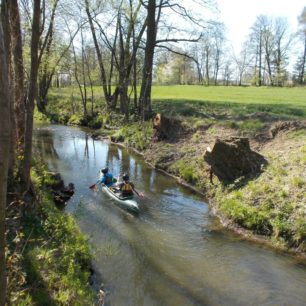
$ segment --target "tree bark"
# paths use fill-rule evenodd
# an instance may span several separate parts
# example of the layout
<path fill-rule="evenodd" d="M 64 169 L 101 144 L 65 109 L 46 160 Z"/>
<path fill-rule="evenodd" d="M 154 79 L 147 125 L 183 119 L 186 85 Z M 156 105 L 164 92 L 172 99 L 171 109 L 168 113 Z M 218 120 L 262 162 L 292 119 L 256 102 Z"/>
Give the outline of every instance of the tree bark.
<path fill-rule="evenodd" d="M 24 71 L 23 54 L 22 37 L 20 20 L 19 9 L 17 0 L 11 0 L 10 9 L 11 24 L 12 30 L 12 49 L 13 53 L 14 75 L 14 83 L 15 101 L 14 105 L 16 128 L 16 134 L 17 154 L 22 155 L 24 147 L 25 123 L 25 101 L 24 78 Z"/>
<path fill-rule="evenodd" d="M 21 187 L 24 192 L 28 191 L 30 184 L 30 174 L 32 154 L 32 144 L 33 122 L 34 101 L 37 96 L 37 79 L 39 64 L 39 59 L 38 54 L 40 35 L 40 20 L 41 12 L 40 8 L 41 0 L 34 0 L 33 15 L 32 27 L 31 46 L 31 63 L 29 85 L 27 96 L 26 107 L 26 115 L 25 138 L 24 156 L 21 175 Z"/>
<path fill-rule="evenodd" d="M 142 120 L 146 120 L 150 119 L 152 113 L 151 102 L 152 73 L 153 67 L 154 52 L 156 43 L 157 25 L 155 18 L 156 12 L 156 0 L 149 0 L 147 7 L 147 39 L 145 48 L 145 52 L 144 65 L 142 75 L 142 82 L 139 100 L 139 113 L 142 119 Z"/>
<path fill-rule="evenodd" d="M 301 71 L 300 80 L 299 80 L 301 85 L 303 85 L 305 81 L 305 70 L 306 54 L 306 34 L 305 32 L 304 43 L 304 52 L 302 60 L 301 69 Z"/>
<path fill-rule="evenodd" d="M 14 100 L 13 75 L 12 58 L 11 31 L 10 8 L 10 0 L 5 0 L 2 4 L 1 10 L 2 22 L 3 26 L 4 44 L 7 56 L 8 78 L 8 83 L 10 95 L 9 96 L 11 110 L 15 109 L 14 108 Z M 16 134 L 14 111 L 10 111 L 10 126 L 11 124 L 10 133 L 10 151 L 9 158 L 10 156 L 9 167 L 9 178 L 13 178 L 13 174 L 15 163 Z"/>
<path fill-rule="evenodd" d="M 5 306 L 6 292 L 5 250 L 5 212 L 6 208 L 7 186 L 8 169 L 9 159 L 10 135 L 10 108 L 9 89 L 8 78 L 9 78 L 7 62 L 7 56 L 5 51 L 2 27 L 2 18 L 1 16 L 0 29 L 0 102 L 1 115 L 0 136 L 0 305 Z"/>
<path fill-rule="evenodd" d="M 260 36 L 259 47 L 259 51 L 258 55 L 259 57 L 258 78 L 258 85 L 259 87 L 262 86 L 262 34 L 260 30 Z"/>

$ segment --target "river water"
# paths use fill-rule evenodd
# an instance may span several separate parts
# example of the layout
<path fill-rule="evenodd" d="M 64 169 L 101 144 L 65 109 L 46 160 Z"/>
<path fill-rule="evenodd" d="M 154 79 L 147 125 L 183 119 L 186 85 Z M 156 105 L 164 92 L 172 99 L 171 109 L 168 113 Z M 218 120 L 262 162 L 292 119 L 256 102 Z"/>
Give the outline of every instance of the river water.
<path fill-rule="evenodd" d="M 106 305 L 119 306 L 138 306 L 142 305 L 151 306 L 228 305 L 306 305 L 306 264 L 293 257 L 244 240 L 232 233 L 222 229 L 215 218 L 210 215 L 208 206 L 199 196 L 180 186 L 172 179 L 148 167 L 140 157 L 128 151 L 101 141 L 95 141 L 79 128 L 52 125 L 36 127 L 34 135 L 34 144 L 48 164 L 51 170 L 60 172 L 66 184 L 74 182 L 76 190 L 75 195 L 69 202 L 66 210 L 75 217 L 81 229 L 89 238 L 93 246 L 96 285 L 104 281 L 104 288 L 107 292 Z M 124 172 L 128 172 L 137 189 L 145 194 L 145 199 L 140 201 L 140 214 L 135 216 L 121 209 L 105 194 L 100 191 L 92 191 L 87 187 L 96 182 L 99 169 L 107 165 L 115 175 Z"/>

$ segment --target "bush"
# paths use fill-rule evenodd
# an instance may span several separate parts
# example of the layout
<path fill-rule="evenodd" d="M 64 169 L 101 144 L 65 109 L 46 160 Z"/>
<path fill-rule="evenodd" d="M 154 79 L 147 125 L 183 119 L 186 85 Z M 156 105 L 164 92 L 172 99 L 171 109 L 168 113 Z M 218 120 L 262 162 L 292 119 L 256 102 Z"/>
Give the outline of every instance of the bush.
<path fill-rule="evenodd" d="M 100 113 L 99 115 L 89 121 L 88 124 L 89 127 L 95 129 L 99 129 L 103 126 L 104 118 Z"/>
<path fill-rule="evenodd" d="M 73 115 L 69 118 L 68 123 L 70 125 L 87 125 L 87 121 L 84 117 L 80 115 L 75 114 Z"/>

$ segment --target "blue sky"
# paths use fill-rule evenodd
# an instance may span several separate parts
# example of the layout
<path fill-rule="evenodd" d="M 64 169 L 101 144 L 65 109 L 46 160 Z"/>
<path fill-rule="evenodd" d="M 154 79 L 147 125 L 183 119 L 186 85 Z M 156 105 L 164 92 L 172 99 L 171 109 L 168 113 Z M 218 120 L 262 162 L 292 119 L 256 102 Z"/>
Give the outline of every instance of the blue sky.
<path fill-rule="evenodd" d="M 303 9 L 306 4 L 306 0 L 215 0 L 218 4 L 220 12 L 220 21 L 224 22 L 228 30 L 227 37 L 231 42 L 235 51 L 239 52 L 242 43 L 249 32 L 249 30 L 255 21 L 256 17 L 261 14 L 277 17 L 287 17 L 292 31 L 297 31 L 297 17 L 301 14 Z"/>

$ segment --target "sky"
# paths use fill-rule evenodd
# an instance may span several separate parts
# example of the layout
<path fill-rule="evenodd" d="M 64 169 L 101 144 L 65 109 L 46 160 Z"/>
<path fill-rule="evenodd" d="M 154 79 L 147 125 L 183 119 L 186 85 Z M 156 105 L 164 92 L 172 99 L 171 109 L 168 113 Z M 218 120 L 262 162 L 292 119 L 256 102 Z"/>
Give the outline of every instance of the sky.
<path fill-rule="evenodd" d="M 303 9 L 306 4 L 306 0 L 215 0 L 218 4 L 220 12 L 220 21 L 224 22 L 227 29 L 227 39 L 231 42 L 235 52 L 239 52 L 241 45 L 249 33 L 251 27 L 255 21 L 257 16 L 261 14 L 276 17 L 287 17 L 292 30 L 296 32 L 298 23 L 297 19 L 299 15 L 301 15 Z"/>

